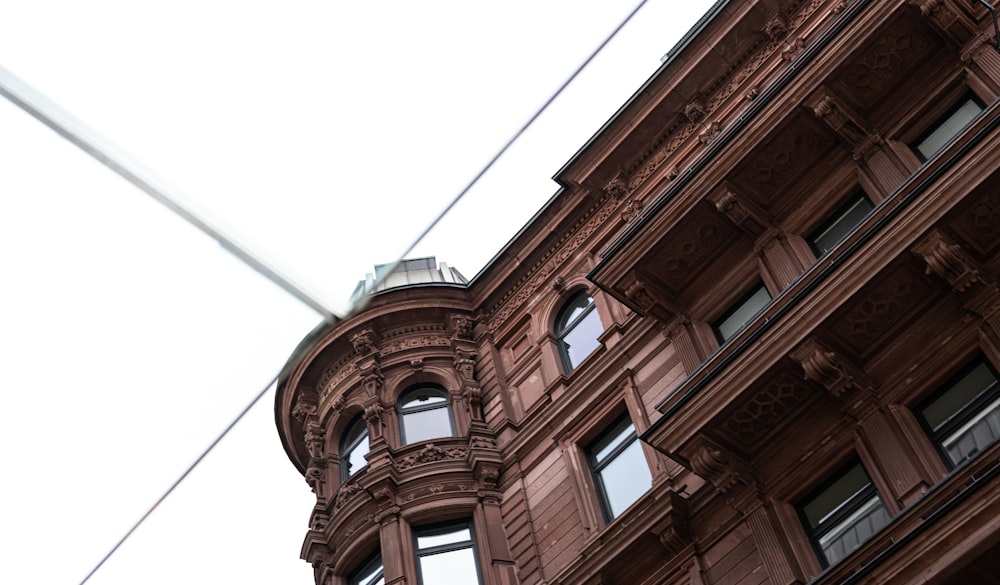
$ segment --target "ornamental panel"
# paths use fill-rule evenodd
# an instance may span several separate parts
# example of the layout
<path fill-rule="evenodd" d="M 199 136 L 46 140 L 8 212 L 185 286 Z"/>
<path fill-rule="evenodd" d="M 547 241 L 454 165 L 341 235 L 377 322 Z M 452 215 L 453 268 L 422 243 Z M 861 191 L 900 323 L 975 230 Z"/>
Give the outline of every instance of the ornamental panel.
<path fill-rule="evenodd" d="M 841 95 L 849 96 L 863 111 L 876 106 L 912 72 L 929 58 L 940 45 L 929 36 L 929 30 L 916 19 L 902 18 L 892 25 L 884 27 L 857 55 L 840 73 L 835 87 Z"/>
<path fill-rule="evenodd" d="M 908 325 L 914 316 L 933 301 L 939 291 L 913 263 L 909 262 L 895 267 L 877 279 L 849 301 L 830 320 L 832 333 L 847 346 L 854 349 L 858 355 L 865 357 L 880 346 L 881 342 Z"/>

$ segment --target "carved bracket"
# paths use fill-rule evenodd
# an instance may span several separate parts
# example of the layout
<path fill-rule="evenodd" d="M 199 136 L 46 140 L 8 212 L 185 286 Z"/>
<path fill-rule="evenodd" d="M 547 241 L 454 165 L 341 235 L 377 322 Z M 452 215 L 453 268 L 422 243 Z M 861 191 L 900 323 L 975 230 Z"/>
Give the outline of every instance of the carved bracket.
<path fill-rule="evenodd" d="M 604 192 L 616 201 L 620 201 L 628 197 L 631 191 L 630 190 L 622 175 L 620 174 L 614 177 L 604 188 Z"/>
<path fill-rule="evenodd" d="M 667 490 L 666 495 L 671 501 L 671 506 L 661 521 L 656 524 L 651 531 L 659 540 L 671 557 L 681 553 L 693 543 L 690 532 L 686 500 L 672 490 Z"/>
<path fill-rule="evenodd" d="M 809 104 L 816 117 L 823 121 L 833 130 L 849 145 L 853 147 L 859 147 L 869 134 L 861 118 L 838 97 L 830 89 L 822 88 Z"/>
<path fill-rule="evenodd" d="M 740 483 L 748 485 L 748 471 L 746 465 L 733 455 L 724 451 L 719 445 L 703 436 L 699 436 L 689 450 L 691 454 L 688 458 L 692 469 L 695 473 L 711 482 L 718 492 L 725 494 Z"/>
<path fill-rule="evenodd" d="M 375 354 L 378 349 L 376 337 L 374 330 L 370 329 L 363 329 L 350 337 L 350 341 L 355 351 L 358 355 L 363 357 Z"/>
<path fill-rule="evenodd" d="M 873 388 L 872 384 L 864 373 L 857 367 L 831 350 L 815 338 L 809 338 L 788 355 L 802 366 L 804 378 L 822 385 L 830 394 L 837 398 L 842 398 L 848 390 L 856 389 Z"/>
<path fill-rule="evenodd" d="M 675 308 L 666 306 L 662 300 L 653 297 L 650 286 L 641 276 L 634 275 L 630 284 L 625 287 L 624 294 L 625 298 L 636 308 L 645 315 L 650 316 L 665 323 L 670 321 L 678 311 Z"/>
<path fill-rule="evenodd" d="M 474 321 L 466 316 L 457 314 L 452 314 L 450 317 L 450 327 L 452 331 L 452 339 L 471 340 L 473 339 Z"/>
<path fill-rule="evenodd" d="M 939 230 L 934 230 L 913 247 L 913 252 L 922 258 L 927 265 L 926 274 L 933 274 L 945 280 L 959 293 L 964 293 L 973 283 L 982 282 L 981 272 L 978 266 L 961 246 L 955 243 Z"/>
<path fill-rule="evenodd" d="M 728 184 L 723 190 L 709 197 L 717 210 L 725 215 L 737 226 L 755 238 L 771 224 L 766 215 L 758 206 L 748 199 L 736 193 Z"/>

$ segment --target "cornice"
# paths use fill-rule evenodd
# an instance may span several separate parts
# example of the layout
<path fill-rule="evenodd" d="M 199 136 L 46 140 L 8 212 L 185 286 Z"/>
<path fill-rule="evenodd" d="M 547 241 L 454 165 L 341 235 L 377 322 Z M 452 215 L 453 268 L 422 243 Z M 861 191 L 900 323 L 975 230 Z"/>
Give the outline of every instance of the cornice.
<path fill-rule="evenodd" d="M 623 202 L 605 194 L 554 244 L 549 247 L 543 256 L 522 275 L 485 314 L 485 320 L 488 332 L 494 334 L 504 326 L 509 318 L 551 278 L 555 275 L 566 262 L 615 212 Z"/>

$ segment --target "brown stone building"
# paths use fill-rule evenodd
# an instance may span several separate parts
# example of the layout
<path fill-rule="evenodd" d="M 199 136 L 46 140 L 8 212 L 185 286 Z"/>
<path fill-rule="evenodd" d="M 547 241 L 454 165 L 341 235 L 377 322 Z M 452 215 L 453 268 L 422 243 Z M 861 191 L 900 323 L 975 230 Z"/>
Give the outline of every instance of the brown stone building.
<path fill-rule="evenodd" d="M 276 405 L 277 426 L 289 456 L 318 497 L 302 552 L 321 584 L 640 585 L 918 583 L 1000 583 L 1000 277 L 1000 58 L 990 6 L 977 0 L 722 0 L 680 43 L 646 84 L 558 173 L 560 192 L 472 282 L 426 258 L 405 265 L 359 314 L 317 330 L 302 344 L 282 378 Z"/>

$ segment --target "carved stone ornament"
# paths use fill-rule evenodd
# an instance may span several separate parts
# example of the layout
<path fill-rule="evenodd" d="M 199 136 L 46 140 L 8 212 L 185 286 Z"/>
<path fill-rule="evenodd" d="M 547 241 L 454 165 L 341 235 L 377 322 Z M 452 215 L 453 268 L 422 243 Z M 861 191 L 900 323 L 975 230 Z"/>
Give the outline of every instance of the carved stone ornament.
<path fill-rule="evenodd" d="M 351 336 L 350 341 L 356 352 L 362 356 L 373 354 L 377 349 L 374 332 L 370 329 L 365 329 Z"/>
<path fill-rule="evenodd" d="M 462 397 L 468 406 L 471 415 L 474 420 L 482 420 L 481 412 L 480 409 L 482 401 L 482 389 L 475 383 L 464 386 L 462 393 Z"/>
<path fill-rule="evenodd" d="M 710 443 L 703 441 L 695 449 L 690 459 L 693 471 L 700 476 L 710 481 L 720 493 L 725 494 L 738 483 L 742 482 L 742 479 L 728 457 L 719 449 Z"/>
<path fill-rule="evenodd" d="M 626 222 L 630 221 L 639 215 L 639 214 L 643 208 L 643 203 L 636 199 L 630 198 L 625 203 L 622 208 L 621 214 L 622 220 Z"/>
<path fill-rule="evenodd" d="M 857 161 L 868 160 L 876 153 L 885 146 L 885 142 L 879 135 L 873 134 L 869 134 L 857 145 L 852 154 L 852 158 Z"/>
<path fill-rule="evenodd" d="M 802 366 L 805 378 L 820 384 L 836 398 L 841 398 L 849 389 L 859 389 L 872 386 L 860 370 L 839 357 L 836 353 L 830 350 L 814 338 L 810 338 L 789 355 Z"/>
<path fill-rule="evenodd" d="M 474 359 L 475 355 L 474 353 L 457 349 L 454 356 L 453 364 L 456 372 L 460 377 L 463 383 L 475 382 L 475 367 L 476 363 Z"/>
<path fill-rule="evenodd" d="M 423 449 L 414 454 L 401 458 L 398 462 L 396 466 L 398 470 L 405 470 L 417 465 L 435 462 L 445 460 L 458 460 L 467 459 L 468 455 L 468 449 L 463 447 L 454 447 L 442 448 L 432 444 L 427 444 Z"/>
<path fill-rule="evenodd" d="M 788 43 L 784 47 L 781 53 L 781 56 L 784 61 L 792 61 L 795 57 L 806 45 L 805 39 L 799 37 Z"/>
<path fill-rule="evenodd" d="M 694 100 L 688 104 L 684 109 L 684 116 L 691 122 L 696 124 L 702 121 L 706 115 L 706 110 L 704 104 L 699 100 Z"/>
<path fill-rule="evenodd" d="M 626 287 L 625 294 L 626 298 L 644 310 L 650 309 L 656 303 L 649 294 L 645 282 L 637 277 L 633 282 Z"/>
<path fill-rule="evenodd" d="M 692 543 L 687 516 L 687 509 L 685 500 L 675 492 L 670 491 L 669 495 L 672 502 L 672 506 L 662 521 L 652 529 L 661 543 L 671 556 L 679 554 Z"/>
<path fill-rule="evenodd" d="M 459 339 L 472 340 L 474 322 L 470 318 L 460 315 L 451 315 L 451 322 L 454 338 Z"/>
<path fill-rule="evenodd" d="M 490 489 L 495 489 L 497 486 L 499 478 L 499 470 L 493 467 L 488 467 L 484 466 L 479 471 L 479 481 L 483 487 Z"/>
<path fill-rule="evenodd" d="M 376 397 L 380 396 L 384 381 L 384 378 L 381 373 L 377 368 L 373 368 L 363 375 L 362 381 L 367 397 Z"/>
<path fill-rule="evenodd" d="M 960 245 L 953 243 L 949 238 L 939 231 L 935 230 L 914 248 L 914 252 L 920 256 L 927 265 L 926 274 L 932 274 L 944 279 L 958 292 L 964 292 L 973 284 L 982 280 L 980 271 L 973 261 Z"/>
<path fill-rule="evenodd" d="M 604 188 L 604 192 L 618 202 L 628 196 L 629 190 L 627 185 L 620 175 L 616 175 Z"/>
<path fill-rule="evenodd" d="M 874 152 L 871 148 L 882 146 L 876 136 L 866 143 L 869 133 L 864 127 L 862 119 L 826 89 L 822 95 L 812 104 L 811 108 L 816 117 L 822 120 L 832 129 L 839 134 L 847 144 L 858 147 L 854 154 L 855 160 L 867 158 Z"/>
<path fill-rule="evenodd" d="M 765 24 L 764 29 L 765 34 L 773 41 L 778 41 L 782 39 L 787 35 L 789 31 L 787 23 L 779 16 L 776 16 Z"/>
<path fill-rule="evenodd" d="M 334 506 L 335 510 L 339 510 L 351 499 L 358 494 L 365 491 L 363 487 L 358 484 L 355 481 L 354 483 L 350 483 L 341 487 L 337 494 Z"/>
<path fill-rule="evenodd" d="M 303 392 L 298 395 L 291 413 L 293 417 L 304 424 L 307 417 L 316 416 L 318 409 L 315 396 L 311 394 Z"/>
<path fill-rule="evenodd" d="M 374 427 L 378 427 L 381 423 L 384 413 L 384 408 L 379 402 L 374 402 L 374 403 L 367 405 L 364 410 L 363 415 L 364 419 L 369 426 Z"/>
<path fill-rule="evenodd" d="M 718 121 L 713 121 L 705 126 L 702 131 L 698 136 L 698 142 L 704 145 L 709 143 L 718 135 L 721 130 L 722 126 Z"/>
<path fill-rule="evenodd" d="M 324 479 L 324 466 L 318 465 L 312 465 L 307 468 L 305 476 L 306 481 L 314 493 L 319 491 Z"/>
<path fill-rule="evenodd" d="M 735 225 L 739 227 L 752 236 L 756 237 L 762 233 L 769 222 L 765 215 L 751 202 L 741 197 L 731 190 L 727 189 L 714 198 L 715 208 L 723 214 Z"/>
<path fill-rule="evenodd" d="M 307 422 L 306 425 L 305 443 L 311 459 L 322 459 L 324 456 L 325 430 L 323 426 L 316 422 Z"/>
<path fill-rule="evenodd" d="M 490 449 L 495 450 L 497 447 L 496 442 L 493 438 L 486 436 L 473 436 L 469 445 L 474 449 Z"/>
<path fill-rule="evenodd" d="M 329 522 L 330 518 L 329 514 L 315 509 L 310 519 L 310 529 L 320 532 L 324 531 Z"/>

